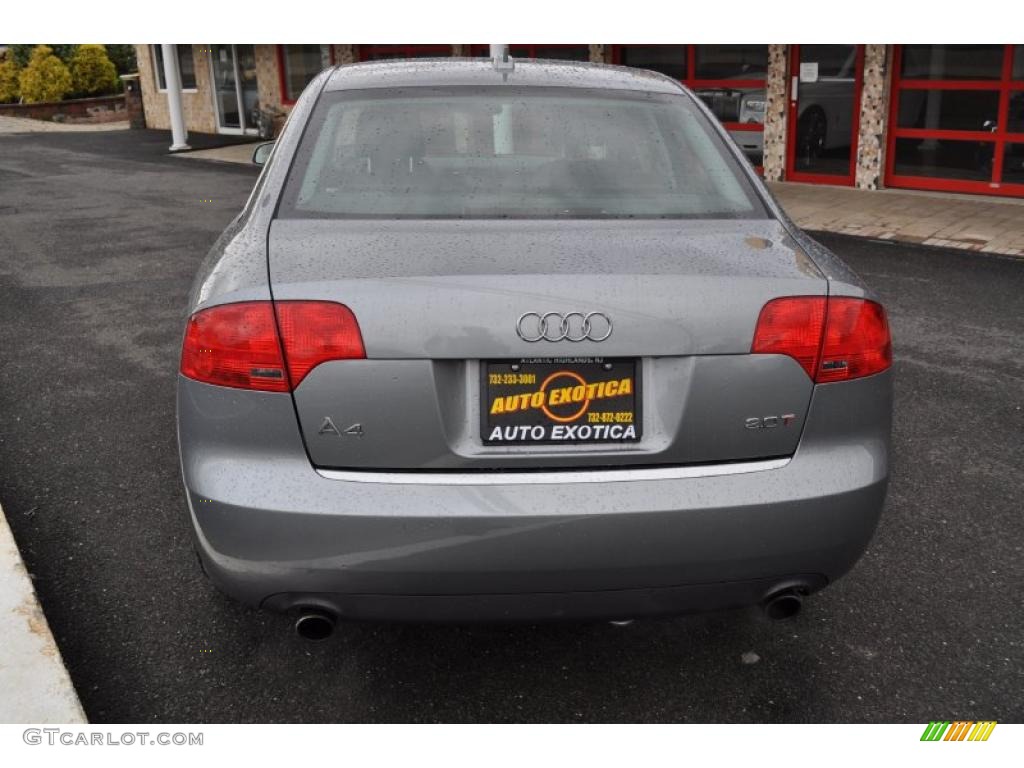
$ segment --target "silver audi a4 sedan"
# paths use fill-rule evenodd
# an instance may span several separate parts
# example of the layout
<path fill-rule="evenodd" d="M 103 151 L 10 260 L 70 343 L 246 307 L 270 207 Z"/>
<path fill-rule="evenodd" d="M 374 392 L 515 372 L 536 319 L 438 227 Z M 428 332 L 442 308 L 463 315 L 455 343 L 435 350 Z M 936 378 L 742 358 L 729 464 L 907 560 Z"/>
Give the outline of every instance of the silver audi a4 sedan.
<path fill-rule="evenodd" d="M 242 213 L 220 237 L 201 269 L 191 294 L 177 386 L 179 453 L 199 558 L 210 579 L 226 593 L 255 606 L 296 613 L 301 635 L 323 638 L 339 618 L 438 621 L 632 617 L 761 604 L 772 618 L 795 614 L 803 597 L 842 576 L 862 554 L 879 519 L 888 480 L 892 382 L 890 337 L 884 308 L 849 268 L 790 222 L 706 106 L 678 83 L 655 73 L 599 65 L 454 59 L 341 66 L 320 74 L 301 95 Z"/>

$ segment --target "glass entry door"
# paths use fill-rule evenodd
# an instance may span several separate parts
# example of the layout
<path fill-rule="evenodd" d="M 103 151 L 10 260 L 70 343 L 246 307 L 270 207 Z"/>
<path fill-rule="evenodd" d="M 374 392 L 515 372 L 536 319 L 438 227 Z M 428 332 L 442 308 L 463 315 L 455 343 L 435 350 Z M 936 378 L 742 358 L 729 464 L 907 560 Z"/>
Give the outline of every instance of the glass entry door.
<path fill-rule="evenodd" d="M 211 63 L 213 87 L 219 133 L 256 133 L 256 120 L 252 112 L 258 105 L 258 94 L 254 45 L 219 44 L 211 46 Z"/>
<path fill-rule="evenodd" d="M 787 180 L 853 185 L 855 179 L 863 52 L 863 45 L 796 45 L 791 48 L 789 115 L 787 130 Z"/>

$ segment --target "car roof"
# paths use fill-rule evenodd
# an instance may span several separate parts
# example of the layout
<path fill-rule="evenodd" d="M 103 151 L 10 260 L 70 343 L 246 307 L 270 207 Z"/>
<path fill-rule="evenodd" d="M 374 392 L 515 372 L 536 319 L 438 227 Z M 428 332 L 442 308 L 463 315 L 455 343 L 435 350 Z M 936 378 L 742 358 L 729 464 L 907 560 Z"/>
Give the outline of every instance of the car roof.
<path fill-rule="evenodd" d="M 467 58 L 447 57 L 434 59 L 405 59 L 337 66 L 324 87 L 326 91 L 357 89 L 433 86 L 503 85 L 615 89 L 678 94 L 683 90 L 679 83 L 659 73 L 627 67 L 590 63 L 536 59 L 515 59 L 512 71 L 495 69 L 490 58 Z"/>

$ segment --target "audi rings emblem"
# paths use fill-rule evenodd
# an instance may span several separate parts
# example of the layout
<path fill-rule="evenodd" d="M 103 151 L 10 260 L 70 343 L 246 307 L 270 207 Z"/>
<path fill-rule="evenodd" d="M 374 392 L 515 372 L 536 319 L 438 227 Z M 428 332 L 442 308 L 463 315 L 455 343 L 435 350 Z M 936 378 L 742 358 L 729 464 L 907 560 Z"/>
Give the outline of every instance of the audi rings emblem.
<path fill-rule="evenodd" d="M 551 342 L 565 341 L 580 342 L 587 340 L 600 343 L 611 336 L 613 328 L 611 319 L 602 312 L 591 312 L 586 314 L 574 311 L 569 313 L 549 312 L 543 314 L 535 312 L 527 312 L 519 317 L 516 324 L 517 335 L 526 342 L 537 342 L 544 340 Z"/>

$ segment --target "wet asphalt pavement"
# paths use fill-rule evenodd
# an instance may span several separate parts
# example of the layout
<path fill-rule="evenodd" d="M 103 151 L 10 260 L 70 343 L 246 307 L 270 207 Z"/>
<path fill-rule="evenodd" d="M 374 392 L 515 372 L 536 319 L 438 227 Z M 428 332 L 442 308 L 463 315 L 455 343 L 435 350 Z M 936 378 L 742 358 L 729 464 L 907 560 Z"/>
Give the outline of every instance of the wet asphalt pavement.
<path fill-rule="evenodd" d="M 164 135 L 127 133 L 0 136 L 0 497 L 89 718 L 92 722 L 295 721 L 900 721 L 1024 718 L 1024 261 L 821 235 L 879 292 L 889 308 L 896 349 L 895 473 L 883 519 L 869 552 L 849 576 L 810 599 L 797 620 L 773 625 L 749 611 L 632 623 L 499 626 L 344 625 L 332 640 L 315 646 L 296 640 L 285 619 L 236 605 L 206 584 L 192 553 L 176 454 L 174 384 L 185 297 L 195 269 L 216 236 L 241 207 L 256 176 L 253 169 L 162 156 Z"/>

